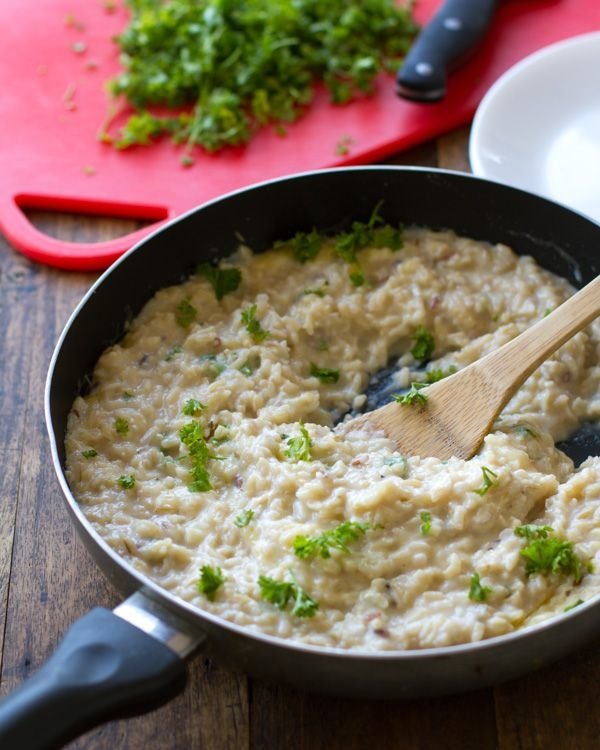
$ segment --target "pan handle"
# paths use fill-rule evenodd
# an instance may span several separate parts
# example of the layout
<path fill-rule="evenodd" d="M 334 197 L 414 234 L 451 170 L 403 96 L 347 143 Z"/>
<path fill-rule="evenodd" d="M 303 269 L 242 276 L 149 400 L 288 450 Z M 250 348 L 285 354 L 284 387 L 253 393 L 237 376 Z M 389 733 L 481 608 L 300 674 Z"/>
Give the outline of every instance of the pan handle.
<path fill-rule="evenodd" d="M 0 703 L 0 747 L 4 750 L 49 750 L 60 747 L 90 729 L 106 721 L 144 713 L 165 703 L 184 688 L 187 674 L 183 656 L 197 646 L 200 639 L 183 636 L 189 646 L 183 649 L 176 643 L 167 644 L 155 627 L 145 627 L 154 616 L 138 603 L 146 597 L 138 593 L 118 607 L 124 610 L 120 615 L 103 608 L 95 608 L 72 625 L 54 654 L 36 673 Z"/>

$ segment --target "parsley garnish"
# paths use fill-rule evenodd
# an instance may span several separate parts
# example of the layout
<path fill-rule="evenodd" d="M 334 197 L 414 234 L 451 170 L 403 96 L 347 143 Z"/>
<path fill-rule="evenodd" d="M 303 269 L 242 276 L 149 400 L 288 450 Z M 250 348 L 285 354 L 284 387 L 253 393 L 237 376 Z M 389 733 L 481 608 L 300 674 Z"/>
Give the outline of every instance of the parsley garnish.
<path fill-rule="evenodd" d="M 198 362 L 202 363 L 206 372 L 207 376 L 213 380 L 221 374 L 228 367 L 224 360 L 220 359 L 214 354 L 205 354 L 198 357 Z"/>
<path fill-rule="evenodd" d="M 311 450 L 313 443 L 309 433 L 301 420 L 299 423 L 300 436 L 294 437 L 286 437 L 288 448 L 284 451 L 284 455 L 288 458 L 294 461 L 312 461 Z"/>
<path fill-rule="evenodd" d="M 164 361 L 171 361 L 176 355 L 180 354 L 183 350 L 182 345 L 176 344 L 168 349 L 164 357 Z"/>
<path fill-rule="evenodd" d="M 81 451 L 81 455 L 86 459 L 90 459 L 96 457 L 98 454 L 96 450 L 92 448 Z"/>
<path fill-rule="evenodd" d="M 580 597 L 572 604 L 564 608 L 564 612 L 566 612 L 570 611 L 580 605 L 584 603 L 584 599 L 583 601 Z"/>
<path fill-rule="evenodd" d="M 308 288 L 310 289 L 305 289 L 303 292 L 304 295 L 315 295 L 321 298 L 325 296 L 325 290 L 322 288 Z"/>
<path fill-rule="evenodd" d="M 425 405 L 427 401 L 427 396 L 421 392 L 421 389 L 425 388 L 426 384 L 423 383 L 413 382 L 409 390 L 403 394 L 393 394 L 392 397 L 398 403 L 402 405 L 412 405 L 414 404 Z"/>
<path fill-rule="evenodd" d="M 470 585 L 468 595 L 469 599 L 473 601 L 484 602 L 492 591 L 491 587 L 481 586 L 480 577 L 478 573 L 474 573 L 470 579 Z"/>
<path fill-rule="evenodd" d="M 175 317 L 178 325 L 183 328 L 187 328 L 196 320 L 197 314 L 197 310 L 186 296 L 179 304 L 176 310 Z"/>
<path fill-rule="evenodd" d="M 254 516 L 254 511 L 250 509 L 245 509 L 234 519 L 234 525 L 239 528 L 242 528 L 248 526 Z"/>
<path fill-rule="evenodd" d="M 204 492 L 212 489 L 212 485 L 208 473 L 208 461 L 214 457 L 210 452 L 204 437 L 202 425 L 198 421 L 193 421 L 182 427 L 179 433 L 180 441 L 188 448 L 188 454 L 192 461 L 191 477 L 192 481 L 188 486 L 189 490 L 193 492 Z"/>
<path fill-rule="evenodd" d="M 575 584 L 580 583 L 583 576 L 583 570 L 584 566 L 580 558 L 575 554 L 572 543 L 551 535 L 553 531 L 552 527 L 529 524 L 515 528 L 515 535 L 526 539 L 530 542 L 520 550 L 520 554 L 525 560 L 525 569 L 528 576 L 537 573 L 545 575 L 552 574 L 571 575 Z"/>
<path fill-rule="evenodd" d="M 118 434 L 123 436 L 127 434 L 129 430 L 129 425 L 126 419 L 121 417 L 117 417 L 114 423 L 115 429 Z"/>
<path fill-rule="evenodd" d="M 119 486 L 125 489 L 132 489 L 135 485 L 135 475 L 123 475 L 118 478 L 117 482 Z"/>
<path fill-rule="evenodd" d="M 259 355 L 250 355 L 243 364 L 239 367 L 239 371 L 245 375 L 249 377 L 260 367 L 261 363 L 261 359 Z"/>
<path fill-rule="evenodd" d="M 528 437 L 537 438 L 537 434 L 530 428 L 523 424 L 519 424 L 514 427 L 514 431 L 519 435 L 523 437 Z"/>
<path fill-rule="evenodd" d="M 214 601 L 216 597 L 216 592 L 226 580 L 220 567 L 214 567 L 205 565 L 200 568 L 200 577 L 197 584 L 198 590 L 210 601 Z"/>
<path fill-rule="evenodd" d="M 134 398 L 134 394 L 129 391 L 123 391 L 122 396 L 123 399 L 126 400 L 130 400 Z"/>
<path fill-rule="evenodd" d="M 182 410 L 182 413 L 187 416 L 194 416 L 206 408 L 207 407 L 198 400 L 194 398 L 191 398 L 186 401 Z"/>
<path fill-rule="evenodd" d="M 421 326 L 417 328 L 417 329 L 413 337 L 413 345 L 411 349 L 411 354 L 417 361 L 422 363 L 430 360 L 435 348 L 435 340 L 432 334 Z"/>
<path fill-rule="evenodd" d="M 297 232 L 292 239 L 283 243 L 277 243 L 290 246 L 294 257 L 299 263 L 303 264 L 315 258 L 322 246 L 324 239 L 314 228 L 310 233 Z"/>
<path fill-rule="evenodd" d="M 421 534 L 424 536 L 428 535 L 431 529 L 432 517 L 431 513 L 428 511 L 422 511 L 420 514 L 420 519 L 422 522 L 420 529 Z"/>
<path fill-rule="evenodd" d="M 367 281 L 366 277 L 360 266 L 356 265 L 349 271 L 349 277 L 354 286 L 359 287 L 364 285 Z"/>
<path fill-rule="evenodd" d="M 482 466 L 481 469 L 483 477 L 483 484 L 477 489 L 473 490 L 477 495 L 484 496 L 488 491 L 495 483 L 498 475 L 493 471 L 486 466 Z"/>
<path fill-rule="evenodd" d="M 312 362 L 310 364 L 310 375 L 319 379 L 323 383 L 336 383 L 339 379 L 339 370 L 326 368 L 322 368 Z"/>
<path fill-rule="evenodd" d="M 291 598 L 295 602 L 292 610 L 292 614 L 302 618 L 314 617 L 319 607 L 318 603 L 300 586 L 291 572 L 292 581 L 278 581 L 275 579 L 261 575 L 258 580 L 261 596 L 267 601 L 273 604 L 283 611 L 286 607 Z"/>
<path fill-rule="evenodd" d="M 116 38 L 124 70 L 109 83 L 109 91 L 116 97 L 124 96 L 135 110 L 114 142 L 119 149 L 145 142 L 166 133 L 179 143 L 198 144 L 210 151 L 247 142 L 256 129 L 272 122 L 281 133 L 284 124 L 298 119 L 312 99 L 316 82 L 323 81 L 333 102 L 342 103 L 372 90 L 376 77 L 382 70 L 395 70 L 416 31 L 409 6 L 399 8 L 393 0 L 368 0 L 350 5 L 343 0 L 320 3 L 313 0 L 284 0 L 240 3 L 211 0 L 127 0 L 131 13 L 128 27 Z M 166 107 L 192 106 L 189 112 L 151 115 L 150 106 Z"/>
<path fill-rule="evenodd" d="M 347 521 L 340 524 L 334 529 L 316 536 L 308 537 L 301 535 L 296 536 L 293 543 L 294 552 L 299 558 L 308 559 L 318 555 L 325 559 L 330 558 L 330 549 L 336 549 L 346 553 L 350 552 L 348 544 L 355 541 L 371 528 L 369 524 L 351 521 Z"/>
<path fill-rule="evenodd" d="M 236 268 L 221 269 L 208 263 L 201 263 L 197 269 L 197 273 L 205 277 L 211 284 L 215 293 L 216 299 L 220 301 L 226 294 L 237 290 L 242 280 L 242 275 L 240 270 Z"/>
<path fill-rule="evenodd" d="M 432 384 L 441 380 L 457 372 L 457 367 L 451 364 L 446 370 L 439 368 L 434 368 L 427 370 L 425 374 L 426 378 L 427 384 Z"/>
<path fill-rule="evenodd" d="M 262 328 L 261 324 L 256 317 L 256 313 L 257 305 L 255 304 L 241 312 L 241 322 L 245 325 L 246 329 L 250 334 L 253 340 L 257 343 L 261 342 L 270 335 L 269 332 Z"/>

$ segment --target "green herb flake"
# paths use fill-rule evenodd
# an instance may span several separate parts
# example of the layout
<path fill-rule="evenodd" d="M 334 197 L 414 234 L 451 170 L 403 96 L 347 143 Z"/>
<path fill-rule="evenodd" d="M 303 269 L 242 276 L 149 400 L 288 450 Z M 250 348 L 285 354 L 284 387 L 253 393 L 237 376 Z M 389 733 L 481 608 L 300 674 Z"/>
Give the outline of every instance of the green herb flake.
<path fill-rule="evenodd" d="M 325 291 L 322 287 L 320 288 L 309 288 L 304 290 L 303 293 L 305 295 L 314 295 L 323 298 L 325 295 Z"/>
<path fill-rule="evenodd" d="M 261 359 L 259 355 L 253 354 L 248 357 L 243 364 L 239 367 L 239 371 L 243 374 L 249 377 L 260 367 L 261 363 Z"/>
<path fill-rule="evenodd" d="M 324 237 L 314 229 L 308 233 L 300 232 L 296 233 L 292 239 L 283 243 L 279 243 L 290 247 L 295 260 L 302 264 L 312 260 L 316 257 L 324 242 Z"/>
<path fill-rule="evenodd" d="M 212 286 L 217 300 L 220 301 L 225 295 L 238 289 L 242 279 L 242 274 L 240 270 L 236 268 L 221 269 L 208 263 L 201 263 L 197 269 L 197 273 L 208 280 Z"/>
<path fill-rule="evenodd" d="M 128 490 L 134 488 L 136 481 L 134 475 L 123 475 L 118 478 L 117 482 L 121 488 Z"/>
<path fill-rule="evenodd" d="M 353 266 L 349 273 L 349 277 L 352 283 L 356 287 L 360 287 L 366 284 L 367 280 L 365 274 L 359 266 Z"/>
<path fill-rule="evenodd" d="M 527 426 L 522 424 L 518 424 L 513 428 L 516 433 L 522 437 L 526 437 L 537 438 L 537 433 Z"/>
<path fill-rule="evenodd" d="M 241 312 L 241 321 L 252 338 L 254 342 L 258 343 L 261 342 L 271 334 L 268 331 L 262 328 L 260 321 L 256 317 L 256 313 L 257 305 L 255 304 Z"/>
<path fill-rule="evenodd" d="M 227 363 L 222 359 L 221 359 L 214 354 L 205 354 L 198 357 L 198 361 L 203 367 L 207 376 L 212 380 L 216 379 L 219 375 L 227 369 Z"/>
<path fill-rule="evenodd" d="M 182 353 L 183 349 L 182 345 L 176 344 L 169 348 L 166 353 L 163 359 L 168 362 L 172 361 L 178 354 Z"/>
<path fill-rule="evenodd" d="M 294 605 L 292 609 L 292 614 L 302 618 L 308 618 L 314 616 L 319 607 L 318 603 L 300 586 L 292 575 L 293 581 L 281 581 L 262 575 L 258 578 L 258 581 L 261 597 L 281 610 L 285 610 L 290 600 L 294 600 Z"/>
<path fill-rule="evenodd" d="M 435 348 L 435 340 L 433 335 L 420 325 L 413 336 L 413 345 L 410 351 L 415 360 L 422 363 L 430 360 Z"/>
<path fill-rule="evenodd" d="M 188 297 L 182 299 L 176 310 L 175 317 L 178 325 L 183 328 L 189 327 L 197 318 L 197 310 L 191 303 Z"/>
<path fill-rule="evenodd" d="M 583 599 L 579 598 L 572 604 L 564 608 L 564 612 L 566 612 L 570 611 L 584 603 Z"/>
<path fill-rule="evenodd" d="M 121 417 L 117 417 L 114 423 L 115 431 L 120 435 L 124 436 L 128 433 L 129 429 L 128 421 Z"/>
<path fill-rule="evenodd" d="M 420 531 L 422 536 L 427 536 L 431 530 L 432 520 L 432 514 L 428 511 L 422 511 L 420 514 L 420 519 L 422 523 L 420 527 Z"/>
<path fill-rule="evenodd" d="M 486 466 L 482 466 L 481 469 L 483 477 L 483 483 L 478 489 L 472 490 L 477 494 L 483 497 L 496 482 L 498 475 L 493 471 Z"/>
<path fill-rule="evenodd" d="M 339 379 L 340 374 L 338 369 L 322 368 L 312 362 L 310 364 L 310 375 L 320 380 L 320 382 L 328 384 L 336 383 Z"/>
<path fill-rule="evenodd" d="M 303 559 L 307 559 L 319 556 L 324 559 L 330 558 L 332 548 L 345 553 L 351 552 L 347 545 L 357 540 L 371 528 L 370 524 L 351 521 L 347 521 L 340 524 L 334 529 L 316 536 L 308 537 L 301 535 L 295 537 L 293 544 L 295 555 Z"/>
<path fill-rule="evenodd" d="M 99 454 L 98 453 L 95 449 L 92 448 L 81 451 L 81 455 L 86 459 L 90 459 L 95 457 Z"/>
<path fill-rule="evenodd" d="M 526 539 L 529 543 L 520 550 L 520 554 L 525 560 L 525 569 L 528 576 L 537 573 L 545 575 L 552 574 L 558 574 L 572 577 L 575 584 L 579 584 L 583 577 L 585 565 L 575 553 L 571 542 L 551 535 L 554 530 L 549 526 L 539 526 L 530 524 L 515 528 L 515 535 Z"/>
<path fill-rule="evenodd" d="M 480 577 L 478 573 L 474 573 L 470 579 L 470 585 L 468 594 L 468 598 L 472 601 L 485 602 L 488 596 L 492 591 L 491 587 L 481 586 Z"/>
<path fill-rule="evenodd" d="M 299 424 L 300 435 L 295 437 L 287 437 L 286 441 L 288 448 L 284 451 L 284 455 L 292 461 L 312 461 L 311 450 L 313 443 L 309 433 L 301 420 Z"/>
<path fill-rule="evenodd" d="M 354 139 L 350 136 L 344 133 L 340 138 L 336 145 L 335 150 L 335 154 L 339 156 L 344 156 L 349 154 L 351 146 L 354 144 Z"/>
<path fill-rule="evenodd" d="M 188 455 L 192 463 L 192 468 L 190 472 L 192 482 L 188 485 L 188 489 L 193 492 L 204 492 L 212 489 L 212 484 L 209 477 L 208 470 L 208 461 L 214 457 L 211 453 L 205 440 L 201 423 L 197 421 L 193 421 L 182 427 L 179 433 L 180 441 L 188 448 Z"/>
<path fill-rule="evenodd" d="M 197 583 L 198 590 L 210 601 L 214 601 L 216 597 L 216 592 L 223 584 L 227 580 L 220 567 L 216 566 L 215 567 L 204 565 L 200 569 L 200 577 Z"/>
<path fill-rule="evenodd" d="M 129 391 L 123 391 L 122 395 L 120 396 L 125 400 L 131 400 L 134 398 L 134 394 Z"/>
<path fill-rule="evenodd" d="M 409 390 L 403 394 L 393 394 L 392 397 L 395 401 L 401 405 L 417 405 L 424 406 L 427 401 L 427 395 L 420 391 L 428 385 L 424 383 L 412 382 Z"/>
<path fill-rule="evenodd" d="M 394 469 L 393 473 L 401 478 L 407 478 L 409 470 L 408 460 L 403 456 L 393 456 L 386 456 L 383 460 L 383 464 Z"/>
<path fill-rule="evenodd" d="M 444 370 L 443 368 L 434 368 L 427 370 L 425 374 L 426 378 L 427 384 L 432 384 L 441 380 L 455 373 L 456 373 L 457 369 L 455 365 L 451 365 Z"/>
<path fill-rule="evenodd" d="M 198 400 L 194 398 L 189 398 L 183 406 L 182 413 L 187 416 L 195 416 L 206 408 L 206 406 Z"/>
<path fill-rule="evenodd" d="M 250 509 L 245 509 L 236 516 L 234 521 L 234 525 L 239 528 L 243 528 L 249 525 L 254 516 L 254 511 Z"/>

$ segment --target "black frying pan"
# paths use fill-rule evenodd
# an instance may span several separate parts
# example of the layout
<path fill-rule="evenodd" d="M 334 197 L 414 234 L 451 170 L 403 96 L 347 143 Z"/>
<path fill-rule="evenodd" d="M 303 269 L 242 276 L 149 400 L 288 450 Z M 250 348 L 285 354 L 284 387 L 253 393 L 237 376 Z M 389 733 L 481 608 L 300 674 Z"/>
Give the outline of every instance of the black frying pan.
<path fill-rule="evenodd" d="M 341 231 L 356 219 L 367 220 L 376 204 L 383 200 L 381 212 L 387 222 L 446 228 L 477 239 L 510 244 L 518 253 L 533 255 L 539 263 L 579 287 L 597 276 L 599 268 L 600 226 L 566 208 L 525 192 L 469 176 L 436 170 L 393 167 L 358 167 L 310 173 L 272 181 L 234 193 L 190 212 L 143 240 L 101 277 L 74 312 L 56 348 L 47 381 L 46 414 L 55 466 L 71 514 L 87 547 L 113 583 L 129 598 L 113 612 L 96 608 L 72 627 L 57 652 L 43 668 L 0 704 L 0 747 L 32 750 L 56 747 L 102 721 L 151 709 L 176 693 L 185 684 L 185 658 L 202 644 L 219 661 L 233 664 L 253 675 L 342 696 L 385 697 L 416 697 L 476 689 L 519 675 L 558 658 L 599 634 L 600 600 L 590 602 L 537 627 L 473 644 L 417 651 L 376 653 L 319 648 L 252 633 L 179 600 L 135 571 L 99 538 L 76 505 L 64 476 L 64 439 L 68 412 L 104 348 L 121 337 L 126 323 L 159 288 L 182 281 L 199 261 L 231 255 L 242 237 L 257 252 L 300 230 Z M 596 453 L 593 430 L 578 438 L 583 454 Z"/>

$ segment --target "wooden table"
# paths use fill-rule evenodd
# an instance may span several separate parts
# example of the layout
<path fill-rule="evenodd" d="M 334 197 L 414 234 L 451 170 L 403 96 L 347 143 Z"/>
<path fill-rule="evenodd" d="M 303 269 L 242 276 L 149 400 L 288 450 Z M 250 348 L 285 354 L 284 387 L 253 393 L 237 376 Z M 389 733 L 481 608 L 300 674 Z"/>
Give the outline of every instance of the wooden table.
<path fill-rule="evenodd" d="M 403 702 L 361 702 L 318 697 L 252 680 L 240 673 L 227 671 L 201 655 L 190 662 L 188 688 L 170 704 L 144 717 L 107 724 L 70 746 L 90 750 L 170 750 L 265 748 L 276 750 L 350 750 L 366 748 L 481 750 L 559 750 L 600 748 L 600 655 L 597 644 L 537 673 L 488 690 L 453 697 Z M 53 347 L 69 314 L 96 276 L 58 271 L 30 263 L 0 238 L 0 467 L 0 617 L 1 693 L 12 690 L 47 658 L 70 623 L 96 604 L 113 608 L 120 600 L 82 546 L 68 517 L 51 461 L 43 414 L 44 379 Z M 131 230 L 131 225 L 121 220 L 39 214 L 30 217 L 44 232 L 72 240 L 100 240 Z M 388 161 L 468 170 L 467 151 L 468 129 L 461 130 Z"/>

